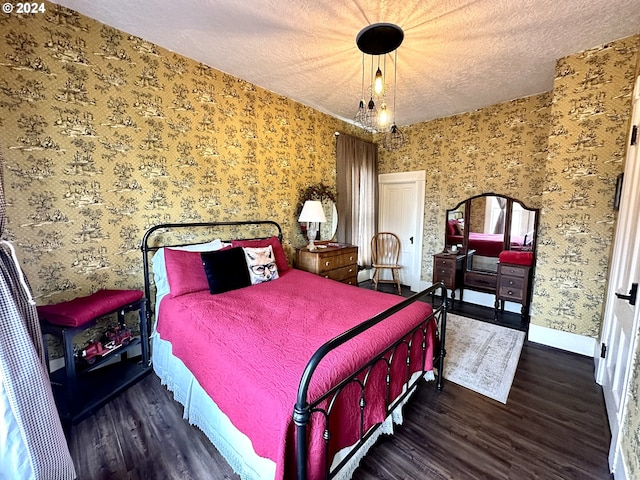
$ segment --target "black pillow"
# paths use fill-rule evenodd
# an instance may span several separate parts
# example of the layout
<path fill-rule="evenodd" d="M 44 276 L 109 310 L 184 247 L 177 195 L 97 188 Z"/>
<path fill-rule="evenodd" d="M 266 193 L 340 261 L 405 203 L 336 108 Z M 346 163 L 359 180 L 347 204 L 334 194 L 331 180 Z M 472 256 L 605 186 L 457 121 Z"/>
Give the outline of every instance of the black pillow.
<path fill-rule="evenodd" d="M 209 286 L 209 290 L 211 294 L 221 293 L 251 285 L 251 283 L 242 247 L 235 247 L 233 248 L 201 253 L 203 263 Z"/>

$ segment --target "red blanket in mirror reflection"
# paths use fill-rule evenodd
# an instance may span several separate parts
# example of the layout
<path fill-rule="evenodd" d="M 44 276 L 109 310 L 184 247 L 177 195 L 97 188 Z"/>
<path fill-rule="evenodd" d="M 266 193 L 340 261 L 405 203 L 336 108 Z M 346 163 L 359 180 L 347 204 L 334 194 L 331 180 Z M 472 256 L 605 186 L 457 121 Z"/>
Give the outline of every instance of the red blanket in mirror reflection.
<path fill-rule="evenodd" d="M 475 254 L 478 255 L 493 257 L 498 257 L 500 253 L 504 248 L 504 238 L 503 234 L 493 234 L 469 232 L 469 237 L 468 248 L 471 250 L 475 250 Z M 447 245 L 456 245 L 463 244 L 463 235 L 449 235 L 447 239 Z M 521 236 L 511 236 L 511 247 L 522 247 L 525 238 Z"/>

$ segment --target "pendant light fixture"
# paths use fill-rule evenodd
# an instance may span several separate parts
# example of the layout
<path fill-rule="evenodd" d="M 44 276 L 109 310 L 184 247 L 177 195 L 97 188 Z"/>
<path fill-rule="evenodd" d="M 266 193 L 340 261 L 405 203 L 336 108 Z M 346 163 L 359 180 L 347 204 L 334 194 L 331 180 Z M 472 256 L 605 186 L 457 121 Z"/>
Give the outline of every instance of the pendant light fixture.
<path fill-rule="evenodd" d="M 383 147 L 389 151 L 394 151 L 403 147 L 405 142 L 404 136 L 398 128 L 395 122 L 395 112 L 396 108 L 395 105 L 397 78 L 397 49 L 395 53 L 394 66 L 394 100 L 393 111 L 394 119 L 388 132 L 385 133 L 383 140 Z"/>
<path fill-rule="evenodd" d="M 358 110 L 354 119 L 356 124 L 373 133 L 386 132 L 382 143 L 390 149 L 400 148 L 404 143 L 404 139 L 395 122 L 396 99 L 397 61 L 397 49 L 401 44 L 404 38 L 404 31 L 396 25 L 388 23 L 378 23 L 367 26 L 359 32 L 356 38 L 356 44 L 363 54 L 362 67 L 362 94 Z M 388 91 L 386 80 L 386 55 L 394 51 L 393 111 L 389 112 L 386 99 Z M 365 84 L 366 56 L 370 56 L 371 61 L 370 74 L 369 101 L 365 102 Z"/>

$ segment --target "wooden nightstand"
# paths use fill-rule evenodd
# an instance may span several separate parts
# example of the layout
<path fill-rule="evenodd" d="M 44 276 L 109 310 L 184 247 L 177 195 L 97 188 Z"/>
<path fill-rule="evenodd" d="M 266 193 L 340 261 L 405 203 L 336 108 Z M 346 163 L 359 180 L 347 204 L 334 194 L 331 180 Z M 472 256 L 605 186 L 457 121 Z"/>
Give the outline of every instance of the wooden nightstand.
<path fill-rule="evenodd" d="M 327 247 L 320 247 L 315 250 L 311 251 L 306 247 L 300 248 L 296 250 L 296 260 L 295 264 L 296 268 L 351 285 L 357 285 L 357 269 L 358 247 L 350 245 L 340 246 L 331 246 L 324 244 L 319 244 Z"/>
<path fill-rule="evenodd" d="M 452 303 L 455 299 L 455 289 L 460 288 L 461 293 L 460 295 L 462 300 L 463 269 L 464 261 L 467 256 L 465 253 L 451 253 L 444 252 L 433 255 L 433 272 L 432 281 L 435 283 L 442 281 L 447 289 L 451 289 L 451 297 Z"/>
<path fill-rule="evenodd" d="M 504 302 L 508 301 L 521 304 L 521 323 L 524 325 L 528 315 L 530 299 L 531 276 L 532 268 L 528 266 L 512 264 L 498 263 L 497 284 L 495 306 L 495 318 L 497 321 L 498 315 L 498 311 L 504 311 Z"/>

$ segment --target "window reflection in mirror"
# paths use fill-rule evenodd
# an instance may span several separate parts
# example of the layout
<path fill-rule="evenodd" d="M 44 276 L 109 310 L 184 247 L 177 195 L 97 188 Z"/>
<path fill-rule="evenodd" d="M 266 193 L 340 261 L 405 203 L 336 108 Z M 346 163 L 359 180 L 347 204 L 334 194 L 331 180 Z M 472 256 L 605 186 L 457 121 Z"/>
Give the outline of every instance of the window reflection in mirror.
<path fill-rule="evenodd" d="M 532 250 L 535 236 L 535 226 L 536 212 L 532 210 L 526 210 L 519 202 L 514 201 L 512 206 L 511 223 L 511 230 L 510 234 L 511 240 L 511 249 L 526 250 Z"/>

